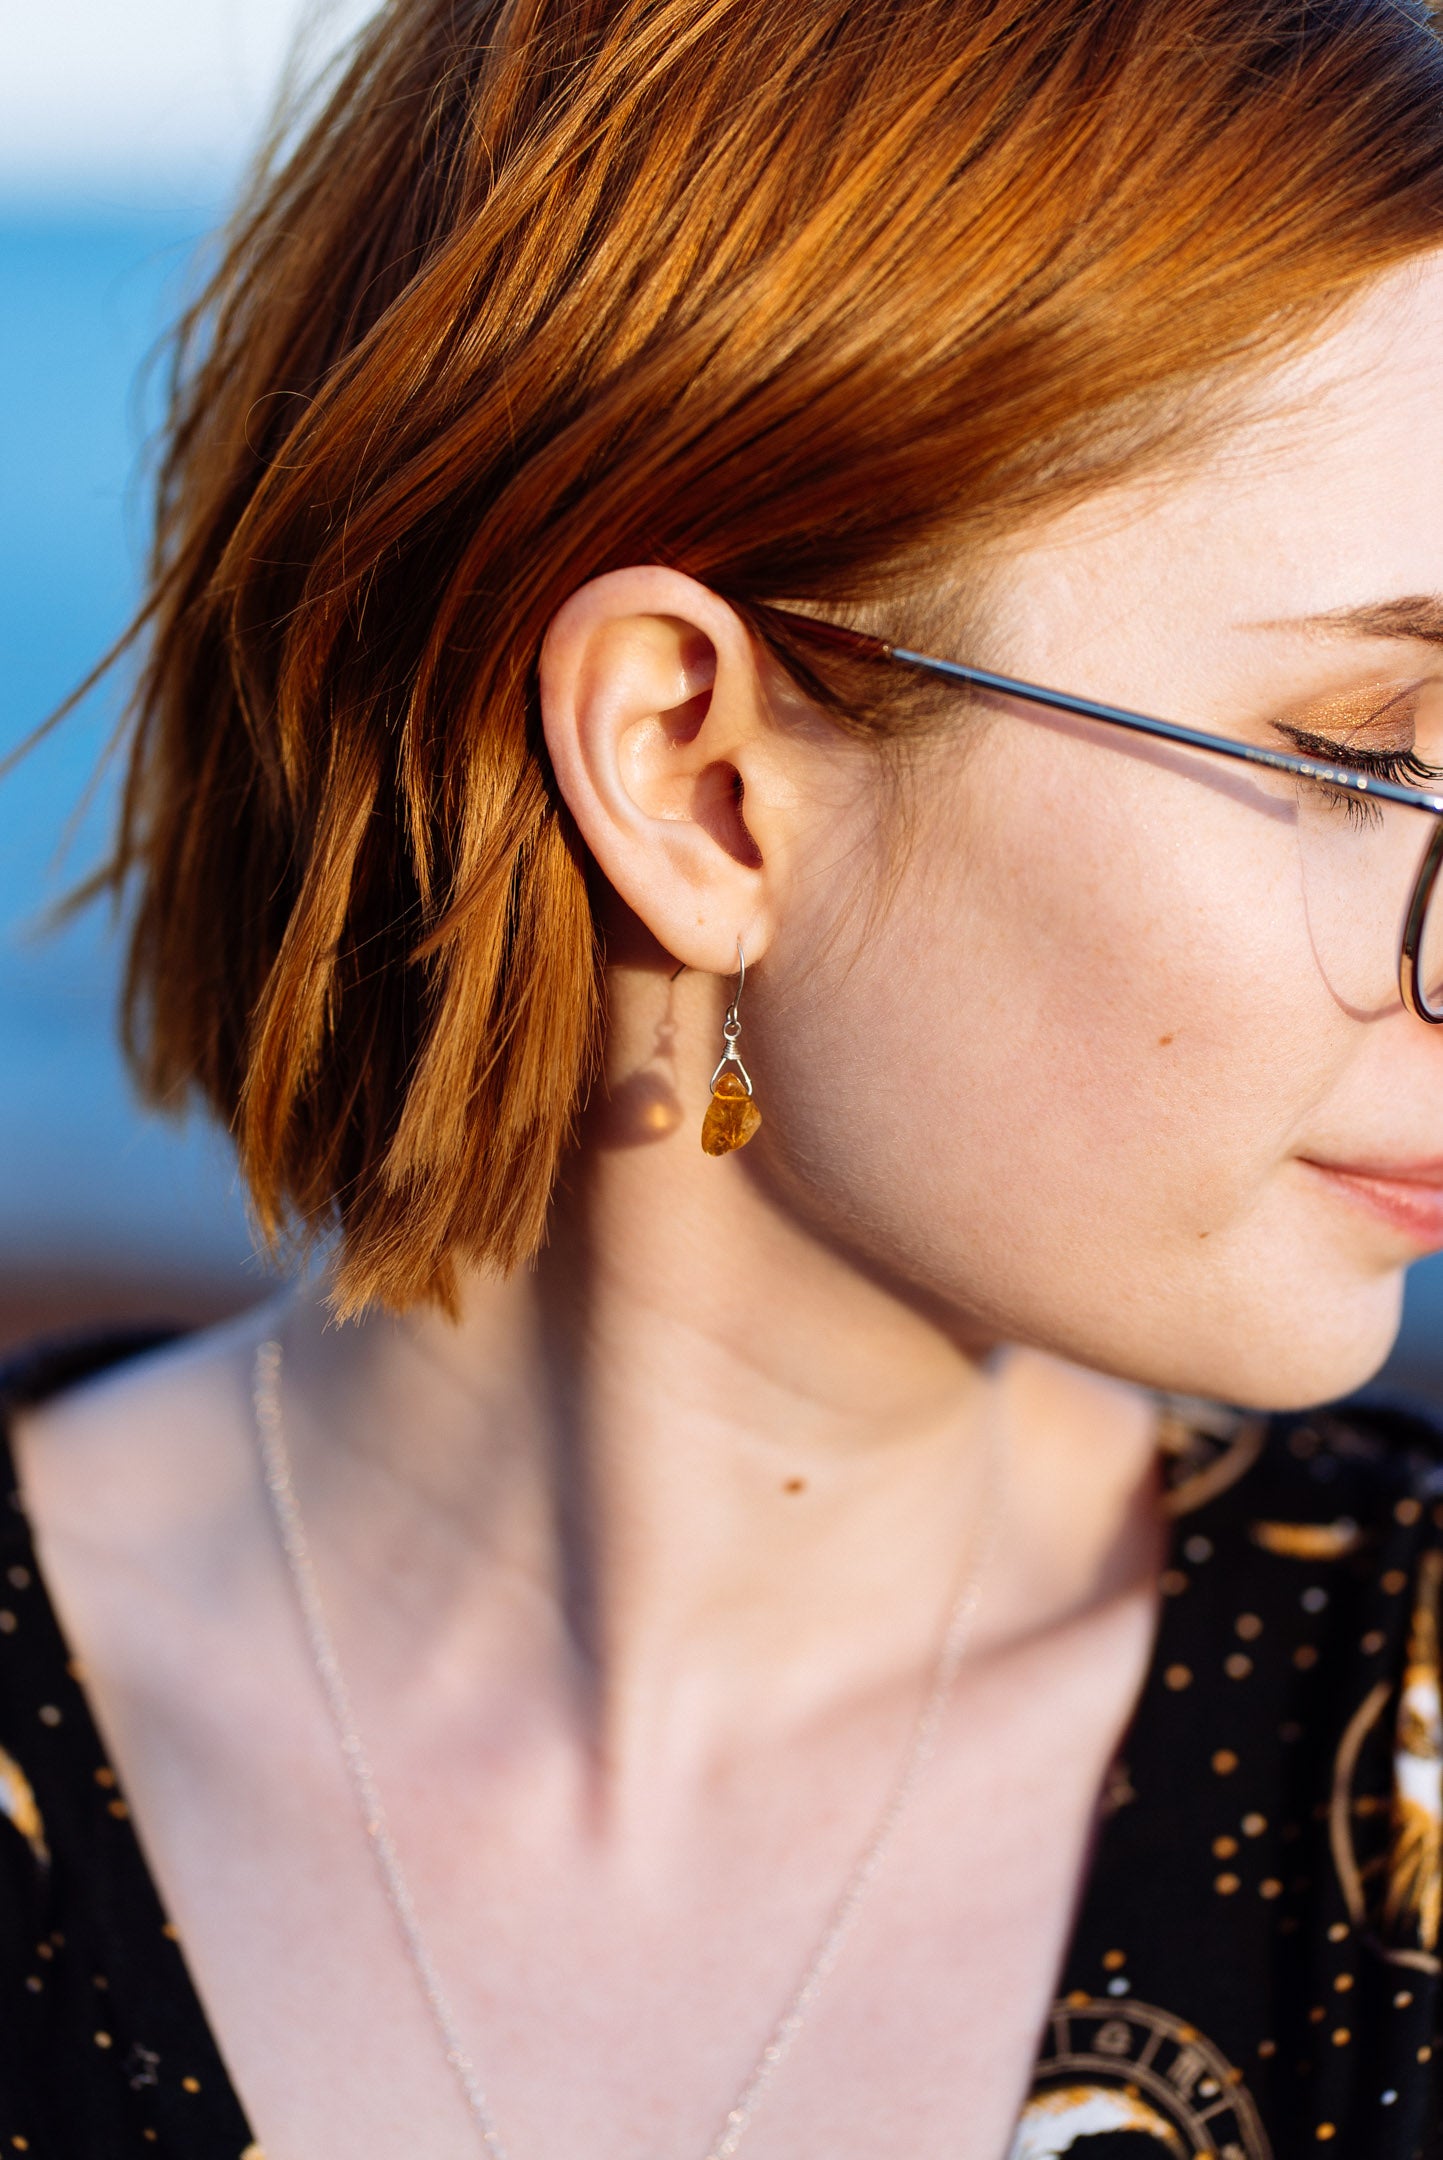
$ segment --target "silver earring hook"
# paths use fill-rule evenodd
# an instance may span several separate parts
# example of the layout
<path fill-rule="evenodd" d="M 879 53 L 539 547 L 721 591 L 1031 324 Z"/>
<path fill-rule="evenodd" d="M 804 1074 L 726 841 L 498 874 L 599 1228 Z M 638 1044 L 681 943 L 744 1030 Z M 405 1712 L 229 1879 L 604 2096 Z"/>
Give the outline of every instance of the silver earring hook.
<path fill-rule="evenodd" d="M 741 1058 L 737 1047 L 741 1032 L 739 1005 L 745 981 L 746 965 L 743 948 L 738 937 L 739 974 L 735 991 L 729 1003 L 723 1023 L 724 1049 L 722 1057 L 713 1073 L 711 1085 L 714 1093 L 718 1078 L 730 1066 L 744 1084 L 746 1094 L 750 1097 L 753 1092 L 751 1078 Z"/>
<path fill-rule="evenodd" d="M 745 981 L 746 965 L 744 953 L 739 937 L 737 943 L 740 967 L 737 989 L 731 1003 L 731 1010 L 734 1011 L 740 1000 Z M 680 974 L 687 971 L 688 963 L 683 962 L 671 973 L 669 980 L 673 982 L 679 978 Z"/>

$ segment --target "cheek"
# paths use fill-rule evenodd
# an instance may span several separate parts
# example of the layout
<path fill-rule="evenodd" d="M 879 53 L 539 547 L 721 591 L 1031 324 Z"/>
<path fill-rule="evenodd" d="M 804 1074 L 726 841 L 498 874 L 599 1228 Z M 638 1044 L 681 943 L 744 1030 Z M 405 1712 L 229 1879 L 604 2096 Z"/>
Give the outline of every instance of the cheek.
<path fill-rule="evenodd" d="M 1000 723 L 965 769 L 952 817 L 928 813 L 918 831 L 893 907 L 863 935 L 823 951 L 769 1018 L 766 1057 L 782 1175 L 845 1235 L 1000 1331 L 1129 1371 L 1201 1328 L 1231 1328 L 1288 1236 L 1282 1165 L 1352 1052 L 1354 1029 L 1328 995 L 1312 963 L 1295 847 L 1288 829 L 1180 775 L 1037 729 L 1001 756 Z"/>
<path fill-rule="evenodd" d="M 1089 1205 L 1103 1193 L 1160 1236 L 1183 1221 L 1225 1219 L 1246 1205 L 1270 1172 L 1296 1123 L 1330 1083 L 1348 1031 L 1312 966 L 1295 844 L 1289 830 L 1185 778 L 1080 742 L 1022 761 L 1025 786 L 992 796 L 995 813 L 956 858 L 954 876 L 935 875 L 933 921 L 950 920 L 951 934 L 933 939 L 936 963 L 946 977 L 958 1043 L 972 1068 L 987 1139 L 1018 1159 L 1050 1164 Z M 967 1028 L 965 1011 L 980 991 L 993 1019 L 981 1034 Z"/>

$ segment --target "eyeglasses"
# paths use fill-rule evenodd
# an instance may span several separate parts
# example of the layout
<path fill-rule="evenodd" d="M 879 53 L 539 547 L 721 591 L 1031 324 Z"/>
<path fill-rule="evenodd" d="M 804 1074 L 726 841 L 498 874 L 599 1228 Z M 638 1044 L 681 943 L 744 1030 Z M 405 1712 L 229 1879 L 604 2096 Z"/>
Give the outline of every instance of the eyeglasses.
<path fill-rule="evenodd" d="M 989 695 L 1013 699 L 1247 767 L 1263 779 L 1262 805 L 1296 832 L 1308 928 L 1316 957 L 1333 994 L 1358 1016 L 1372 1017 L 1400 998 L 1408 1012 L 1433 1025 L 1443 1021 L 1443 794 L 1406 784 L 1395 775 L 1400 767 L 1430 773 L 1414 753 L 1349 752 L 1352 763 L 1245 742 L 967 664 L 922 653 L 792 610 L 762 605 L 758 612 L 803 628 L 811 639 L 858 657 L 900 665 Z M 1425 688 L 1443 742 L 1443 684 Z"/>

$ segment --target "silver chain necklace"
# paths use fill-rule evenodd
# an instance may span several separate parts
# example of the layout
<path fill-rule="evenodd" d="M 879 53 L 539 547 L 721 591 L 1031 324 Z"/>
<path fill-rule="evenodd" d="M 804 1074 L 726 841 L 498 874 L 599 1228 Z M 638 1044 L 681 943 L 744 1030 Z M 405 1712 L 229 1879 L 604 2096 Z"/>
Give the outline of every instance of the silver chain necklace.
<path fill-rule="evenodd" d="M 437 2032 L 485 2151 L 495 2160 L 509 2160 L 477 2069 L 461 2042 L 455 2016 L 423 1937 L 354 1712 L 321 1599 L 296 1497 L 281 1415 L 281 1344 L 270 1338 L 257 1349 L 253 1378 L 254 1416 L 267 1490 L 316 1670 L 379 1875 Z M 947 1618 L 936 1662 L 895 1782 L 855 1865 L 847 1878 L 803 1975 L 709 2147 L 706 2160 L 731 2160 L 839 1958 L 935 1750 L 941 1719 L 966 1648 L 997 1543 L 1000 1514 L 999 1452 L 993 1416 L 989 1423 L 982 1503 L 961 1584 Z"/>

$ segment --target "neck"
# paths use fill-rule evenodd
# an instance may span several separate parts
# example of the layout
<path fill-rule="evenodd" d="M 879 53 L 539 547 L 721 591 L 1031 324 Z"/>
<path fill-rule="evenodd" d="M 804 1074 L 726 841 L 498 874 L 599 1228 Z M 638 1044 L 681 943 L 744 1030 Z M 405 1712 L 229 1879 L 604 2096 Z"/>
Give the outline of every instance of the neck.
<path fill-rule="evenodd" d="M 1034 1353 L 1001 1353 L 815 1237 L 740 1167 L 703 1157 L 690 1123 L 651 1146 L 584 1144 L 557 1204 L 552 1239 L 537 1265 L 513 1279 L 469 1278 L 455 1321 L 427 1312 L 340 1331 L 296 1325 L 291 1363 L 313 1459 L 326 1447 L 334 1474 L 313 1475 L 318 1534 L 344 1539 L 354 1567 L 411 1582 L 415 1626 L 454 1645 L 507 1633 L 510 1667 L 536 1685 L 538 1660 L 560 1683 L 607 1761 L 725 1748 L 728 1734 L 774 1719 L 793 1725 L 916 1676 L 929 1660 L 976 1534 L 995 1433 L 1004 1515 L 976 1642 L 1027 1632 L 1103 1594 L 1132 1549 L 1149 1482 L 1151 1408 L 1134 1392 Z"/>

